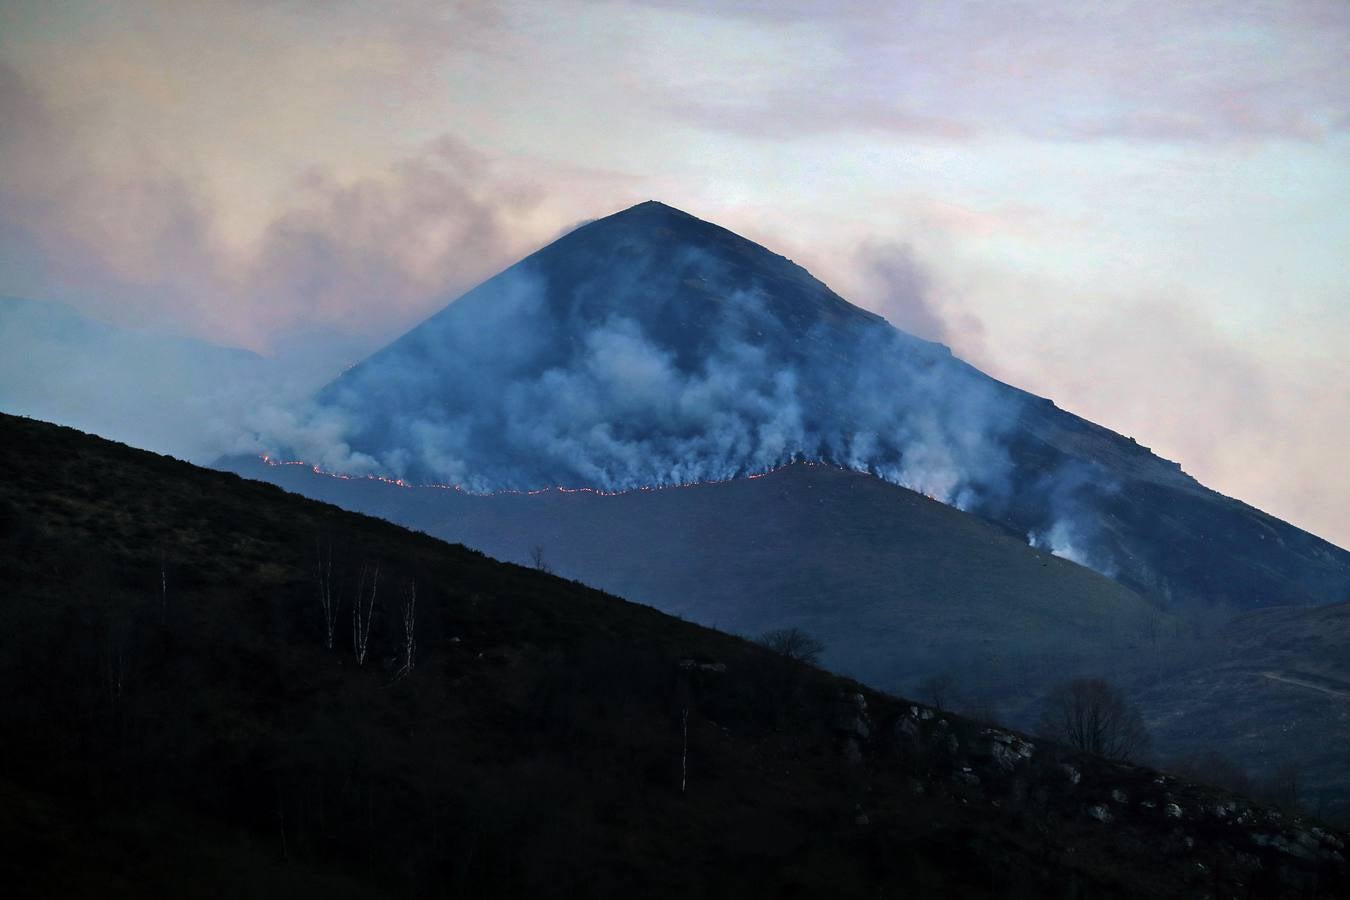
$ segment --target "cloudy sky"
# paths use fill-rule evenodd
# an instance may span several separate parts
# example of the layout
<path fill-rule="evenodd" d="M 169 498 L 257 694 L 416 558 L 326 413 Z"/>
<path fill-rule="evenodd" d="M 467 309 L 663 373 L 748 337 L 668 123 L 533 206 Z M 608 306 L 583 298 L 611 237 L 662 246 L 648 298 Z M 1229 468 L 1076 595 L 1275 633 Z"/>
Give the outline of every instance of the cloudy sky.
<path fill-rule="evenodd" d="M 578 222 L 652 197 L 728 226 L 801 262 L 847 297 L 922 336 L 942 341 L 986 371 L 1140 440 L 1213 486 L 1350 547 L 1350 185 L 1350 2 L 894 2 L 890 0 L 419 2 L 6 1 L 0 4 L 0 294 L 65 302 L 104 320 L 277 353 L 305 351 L 352 355 L 377 346 L 470 286 Z"/>

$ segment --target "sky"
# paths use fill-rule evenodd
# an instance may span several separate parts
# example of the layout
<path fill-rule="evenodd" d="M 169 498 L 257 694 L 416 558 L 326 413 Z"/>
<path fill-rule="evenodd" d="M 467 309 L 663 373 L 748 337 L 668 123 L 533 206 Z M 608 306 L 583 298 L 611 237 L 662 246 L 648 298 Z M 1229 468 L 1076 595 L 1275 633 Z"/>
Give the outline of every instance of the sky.
<path fill-rule="evenodd" d="M 992 375 L 1141 441 L 1212 487 L 1350 547 L 1350 251 L 1350 2 L 994 2 L 551 0 L 544 2 L 3 1 L 0 5 L 0 295 L 64 302 L 99 320 L 278 355 L 307 354 L 348 362 L 388 341 L 468 288 L 580 222 L 653 198 L 729 227 L 800 262 L 850 300 L 952 350 Z"/>

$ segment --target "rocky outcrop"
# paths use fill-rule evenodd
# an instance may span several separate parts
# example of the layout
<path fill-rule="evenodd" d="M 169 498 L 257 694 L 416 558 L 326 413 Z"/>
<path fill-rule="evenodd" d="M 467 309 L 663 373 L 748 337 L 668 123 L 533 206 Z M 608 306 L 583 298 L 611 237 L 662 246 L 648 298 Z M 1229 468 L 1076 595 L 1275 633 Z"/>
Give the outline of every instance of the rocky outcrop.
<path fill-rule="evenodd" d="M 880 770 L 895 762 L 910 772 L 906 794 L 914 798 L 950 792 L 962 801 L 1025 820 L 1032 829 L 1049 834 L 1056 830 L 1036 823 L 1054 823 L 1069 836 L 1077 829 L 1098 829 L 1108 837 L 1111 845 L 1170 867 L 1195 888 L 1194 896 L 1338 896 L 1327 886 L 1350 884 L 1346 855 L 1347 836 L 1325 826 L 1210 787 L 1184 782 L 1159 772 L 1082 753 L 1009 730 L 972 722 L 917 704 L 873 701 L 869 718 L 867 697 L 845 694 L 833 710 L 832 727 L 846 739 L 845 753 L 853 767 L 871 765 Z M 1053 852 L 1074 853 L 1072 843 Z"/>

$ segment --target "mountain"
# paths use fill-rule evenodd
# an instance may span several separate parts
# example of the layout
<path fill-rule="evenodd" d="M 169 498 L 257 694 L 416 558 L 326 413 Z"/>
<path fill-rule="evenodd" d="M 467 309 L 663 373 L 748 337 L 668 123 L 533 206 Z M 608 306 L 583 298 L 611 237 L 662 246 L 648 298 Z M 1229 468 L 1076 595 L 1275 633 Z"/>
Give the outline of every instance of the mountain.
<path fill-rule="evenodd" d="M 997 523 L 1034 544 L 1171 604 L 1238 607 L 1334 602 L 1350 598 L 1350 553 L 1206 487 L 1143 446 L 978 372 L 942 347 L 910 336 L 840 298 L 798 265 L 730 232 L 662 204 L 648 202 L 580 227 L 479 286 L 324 388 L 311 415 L 311 437 L 290 437 L 286 451 L 329 470 L 463 486 L 472 491 L 535 490 L 557 485 L 619 490 L 723 480 L 808 460 L 875 475 Z"/>
<path fill-rule="evenodd" d="M 748 643 L 563 580 L 248 481 L 31 420 L 0 415 L 0 572 L 7 590 L 0 612 L 0 692 L 7 718 L 0 756 L 0 860 L 7 896 L 590 897 L 874 896 L 1011 897 L 1336 897 L 1350 884 L 1343 852 L 1350 833 L 1160 772 L 1109 761 L 869 690 Z M 342 605 L 326 617 L 323 597 Z"/>

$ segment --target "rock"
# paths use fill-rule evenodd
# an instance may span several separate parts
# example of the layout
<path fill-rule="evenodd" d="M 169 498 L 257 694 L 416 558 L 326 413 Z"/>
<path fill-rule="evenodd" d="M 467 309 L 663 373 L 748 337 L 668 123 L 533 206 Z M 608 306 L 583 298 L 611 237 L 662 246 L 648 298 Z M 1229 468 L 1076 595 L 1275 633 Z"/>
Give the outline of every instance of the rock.
<path fill-rule="evenodd" d="M 1072 785 L 1077 785 L 1081 780 L 1081 773 L 1079 769 L 1069 764 L 1065 763 L 1059 765 L 1058 770 L 1063 777 Z"/>
<path fill-rule="evenodd" d="M 903 717 L 896 725 L 896 731 L 897 737 L 916 743 L 920 736 L 921 730 L 917 719 L 909 717 Z"/>
<path fill-rule="evenodd" d="M 1254 833 L 1251 839 L 1259 846 L 1268 847 L 1290 856 L 1305 860 L 1311 861 L 1316 858 L 1315 844 L 1313 848 L 1298 840 L 1292 841 L 1282 834 Z"/>
<path fill-rule="evenodd" d="M 1170 818 L 1182 818 L 1183 812 L 1180 806 L 1174 802 L 1168 802 L 1164 808 L 1165 815 Z"/>
<path fill-rule="evenodd" d="M 1030 759 L 1034 752 L 1034 746 L 1012 734 L 994 729 L 985 729 L 979 738 L 971 744 L 970 752 L 975 756 L 989 758 L 1003 773 L 1010 773 L 1020 764 Z"/>
<path fill-rule="evenodd" d="M 722 673 L 726 671 L 726 664 L 718 662 L 701 661 L 691 658 L 684 658 L 679 661 L 678 667 L 685 670 L 693 670 L 717 673 Z"/>
<path fill-rule="evenodd" d="M 1344 850 L 1344 842 L 1334 834 L 1330 833 L 1319 827 L 1314 826 L 1310 830 L 1322 843 L 1329 844 L 1338 850 Z"/>
<path fill-rule="evenodd" d="M 836 704 L 833 715 L 833 729 L 863 739 L 870 737 L 870 724 L 868 720 L 866 698 L 860 693 L 845 693 Z"/>
<path fill-rule="evenodd" d="M 1128 796 L 1123 790 L 1117 789 L 1113 789 L 1111 792 L 1111 798 L 1114 802 L 1122 804 L 1128 803 Z"/>
<path fill-rule="evenodd" d="M 1001 743 L 993 743 L 989 748 L 989 755 L 997 767 L 1006 773 L 1011 773 L 1022 760 L 1010 747 Z"/>
<path fill-rule="evenodd" d="M 1087 815 L 1091 818 L 1104 824 L 1110 823 L 1114 817 L 1104 804 L 1096 804 L 1087 808 Z"/>
<path fill-rule="evenodd" d="M 980 778 L 968 767 L 963 767 L 952 775 L 952 780 L 959 784 L 970 786 L 976 786 L 980 784 Z"/>

